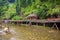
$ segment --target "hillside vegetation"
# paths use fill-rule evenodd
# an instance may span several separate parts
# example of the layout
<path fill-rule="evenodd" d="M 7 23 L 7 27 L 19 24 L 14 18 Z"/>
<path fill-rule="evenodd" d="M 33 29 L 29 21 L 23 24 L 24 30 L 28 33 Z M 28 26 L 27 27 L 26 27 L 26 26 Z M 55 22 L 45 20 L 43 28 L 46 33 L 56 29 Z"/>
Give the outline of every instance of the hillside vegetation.
<path fill-rule="evenodd" d="M 3 19 L 5 18 L 13 20 L 20 20 L 25 19 L 25 17 L 32 13 L 32 12 L 36 14 L 38 17 L 43 19 L 44 18 L 49 17 L 47 16 L 59 13 L 60 15 L 60 0 L 0 0 L 0 18 Z"/>

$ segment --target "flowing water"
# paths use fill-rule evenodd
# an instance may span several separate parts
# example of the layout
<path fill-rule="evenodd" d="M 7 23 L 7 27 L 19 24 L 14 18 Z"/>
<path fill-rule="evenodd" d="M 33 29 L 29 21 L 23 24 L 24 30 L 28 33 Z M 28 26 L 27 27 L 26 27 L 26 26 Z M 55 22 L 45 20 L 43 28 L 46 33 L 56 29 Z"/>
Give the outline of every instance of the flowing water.
<path fill-rule="evenodd" d="M 60 40 L 60 31 L 53 30 L 49 30 L 51 29 L 47 27 L 45 28 L 42 26 L 35 26 L 23 25 L 8 25 L 10 29 L 10 33 L 6 33 L 2 31 L 0 31 L 0 40 Z M 4 24 L 3 25 L 4 27 Z"/>

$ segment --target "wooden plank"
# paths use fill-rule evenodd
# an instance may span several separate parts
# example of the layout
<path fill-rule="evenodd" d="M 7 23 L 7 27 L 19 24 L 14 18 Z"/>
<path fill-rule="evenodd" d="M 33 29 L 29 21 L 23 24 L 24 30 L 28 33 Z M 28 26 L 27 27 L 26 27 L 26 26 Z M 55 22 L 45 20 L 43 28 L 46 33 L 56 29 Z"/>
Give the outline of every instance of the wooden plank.
<path fill-rule="evenodd" d="M 56 20 L 57 21 L 51 20 L 7 20 L 10 22 L 34 22 L 39 23 L 37 22 L 42 23 L 56 23 L 60 22 L 60 21 Z M 4 20 L 1 21 L 4 22 Z"/>

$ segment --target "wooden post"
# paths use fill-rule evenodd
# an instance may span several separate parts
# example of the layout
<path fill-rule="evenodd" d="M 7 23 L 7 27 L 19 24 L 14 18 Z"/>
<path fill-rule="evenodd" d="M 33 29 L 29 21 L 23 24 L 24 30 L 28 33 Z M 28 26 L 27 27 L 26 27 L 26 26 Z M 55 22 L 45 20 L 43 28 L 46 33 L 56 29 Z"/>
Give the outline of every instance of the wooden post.
<path fill-rule="evenodd" d="M 43 25 L 45 28 L 45 23 Z"/>
<path fill-rule="evenodd" d="M 45 23 L 43 23 L 44 28 L 43 26 L 44 30 L 45 28 Z"/>
<path fill-rule="evenodd" d="M 30 17 L 29 26 L 31 26 L 31 19 Z"/>
<path fill-rule="evenodd" d="M 31 20 L 29 23 L 29 26 L 31 26 Z"/>
<path fill-rule="evenodd" d="M 44 28 L 45 27 L 45 23 L 43 23 Z"/>
<path fill-rule="evenodd" d="M 52 27 L 53 29 L 54 27 L 55 26 L 58 31 L 58 28 L 56 23 L 55 22 Z"/>

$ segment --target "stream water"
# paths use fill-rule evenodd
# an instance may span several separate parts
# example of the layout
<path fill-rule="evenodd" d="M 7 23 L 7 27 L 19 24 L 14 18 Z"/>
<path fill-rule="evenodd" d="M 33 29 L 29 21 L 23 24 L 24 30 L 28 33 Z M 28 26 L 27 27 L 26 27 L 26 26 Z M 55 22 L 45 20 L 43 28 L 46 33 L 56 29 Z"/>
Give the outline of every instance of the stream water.
<path fill-rule="evenodd" d="M 21 25 L 23 26 L 19 25 L 9 25 L 10 29 L 10 33 L 6 33 L 1 30 L 0 33 L 0 40 L 60 40 L 60 31 L 56 32 L 58 31 L 54 30 L 50 31 L 50 28 L 45 28 L 41 26 L 42 27 L 38 26 L 33 26 L 29 27 L 31 26 Z M 4 25 L 3 24 L 3 26 L 4 26 Z"/>

